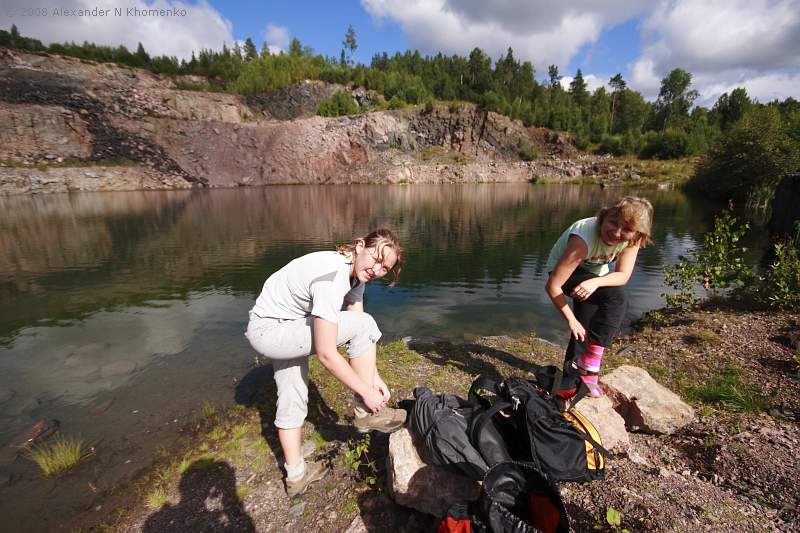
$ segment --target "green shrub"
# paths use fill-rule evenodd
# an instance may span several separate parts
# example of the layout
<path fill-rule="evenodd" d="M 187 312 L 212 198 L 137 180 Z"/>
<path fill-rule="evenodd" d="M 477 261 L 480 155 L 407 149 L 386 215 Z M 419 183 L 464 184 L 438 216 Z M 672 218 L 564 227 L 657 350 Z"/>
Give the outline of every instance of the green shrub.
<path fill-rule="evenodd" d="M 574 146 L 580 150 L 585 150 L 589 147 L 590 141 L 589 135 L 584 131 L 580 131 L 576 133 L 573 142 Z"/>
<path fill-rule="evenodd" d="M 754 272 L 745 262 L 744 255 L 746 248 L 740 246 L 738 242 L 750 226 L 746 224 L 739 225 L 736 219 L 728 210 L 721 215 L 716 217 L 713 230 L 705 235 L 702 246 L 689 258 L 681 256 L 677 265 L 665 265 L 664 270 L 665 283 L 678 292 L 672 294 L 662 293 L 669 307 L 690 307 L 697 304 L 700 300 L 696 295 L 695 289 L 698 284 L 707 292 L 716 295 L 721 291 L 732 289 L 741 289 L 754 280 Z"/>
<path fill-rule="evenodd" d="M 394 95 L 389 102 L 389 109 L 401 109 L 407 106 L 405 101 L 398 95 Z"/>
<path fill-rule="evenodd" d="M 332 117 L 336 117 L 357 114 L 361 110 L 348 92 L 340 90 L 330 97 L 321 101 L 318 107 L 317 114 L 321 116 Z"/>
<path fill-rule="evenodd" d="M 604 135 L 602 136 L 597 152 L 604 154 L 610 154 L 618 156 L 625 153 L 623 149 L 622 138 L 620 135 Z"/>
<path fill-rule="evenodd" d="M 344 452 L 343 462 L 345 467 L 353 472 L 356 476 L 364 481 L 370 486 L 374 485 L 377 481 L 375 460 L 370 457 L 370 446 L 371 442 L 369 433 L 359 440 L 350 439 L 347 444 L 349 449 Z"/>
<path fill-rule="evenodd" d="M 647 132 L 644 137 L 644 144 L 640 152 L 640 157 L 645 158 L 668 159 L 675 159 L 686 156 L 689 150 L 689 139 L 687 134 L 679 130 L 669 129 L 662 133 L 652 132 Z"/>
<path fill-rule="evenodd" d="M 461 109 L 461 103 L 457 101 L 454 101 L 450 103 L 449 110 L 451 113 L 459 113 Z"/>
<path fill-rule="evenodd" d="M 761 298 L 771 307 L 786 311 L 800 311 L 800 255 L 796 246 L 789 242 L 774 244 L 775 259 L 769 266 L 763 281 Z"/>
<path fill-rule="evenodd" d="M 517 152 L 520 158 L 524 161 L 530 161 L 535 160 L 538 156 L 537 150 L 534 145 L 523 139 L 519 138 L 516 146 Z"/>
<path fill-rule="evenodd" d="M 638 154 L 642 148 L 641 141 L 641 136 L 637 133 L 632 130 L 629 130 L 623 135 L 622 140 L 622 150 L 624 154 Z"/>

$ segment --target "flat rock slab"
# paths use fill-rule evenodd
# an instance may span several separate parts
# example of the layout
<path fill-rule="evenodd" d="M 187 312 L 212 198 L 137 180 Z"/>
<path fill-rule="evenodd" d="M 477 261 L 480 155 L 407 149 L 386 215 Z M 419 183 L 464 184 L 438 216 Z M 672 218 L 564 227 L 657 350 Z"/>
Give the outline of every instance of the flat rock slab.
<path fill-rule="evenodd" d="M 603 446 L 610 451 L 620 451 L 626 449 L 631 443 L 625 425 L 625 421 L 620 414 L 615 411 L 612 401 L 606 396 L 596 398 L 584 397 L 574 409 L 579 412 L 591 422 L 599 432 Z"/>
<path fill-rule="evenodd" d="M 607 394 L 614 404 L 616 410 L 625 420 L 627 427 L 632 430 L 639 430 L 651 433 L 670 434 L 690 423 L 694 418 L 694 411 L 689 405 L 682 401 L 680 397 L 657 382 L 644 370 L 634 366 L 624 365 L 599 379 L 605 387 Z"/>
<path fill-rule="evenodd" d="M 402 428 L 390 436 L 387 464 L 389 493 L 398 504 L 439 517 L 456 502 L 473 501 L 478 498 L 481 489 L 477 482 L 466 477 L 452 472 L 440 466 L 426 464 L 421 458 L 408 429 Z"/>

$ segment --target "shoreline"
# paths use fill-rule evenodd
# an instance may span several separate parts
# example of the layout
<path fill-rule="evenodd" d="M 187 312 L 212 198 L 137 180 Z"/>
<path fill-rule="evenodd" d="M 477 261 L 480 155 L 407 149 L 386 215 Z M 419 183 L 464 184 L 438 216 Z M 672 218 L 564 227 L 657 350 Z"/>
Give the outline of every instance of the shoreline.
<path fill-rule="evenodd" d="M 524 163 L 479 163 L 466 175 L 464 168 L 444 165 L 405 165 L 394 169 L 395 174 L 411 176 L 407 178 L 376 180 L 353 179 L 341 182 L 325 181 L 315 183 L 289 180 L 255 184 L 231 184 L 202 186 L 192 185 L 178 176 L 164 174 L 147 166 L 129 165 L 105 166 L 101 164 L 81 166 L 0 166 L 0 197 L 26 196 L 81 192 L 129 192 L 152 191 L 215 190 L 246 188 L 264 188 L 283 185 L 397 185 L 517 183 L 525 182 L 541 185 L 557 184 L 592 185 L 603 187 L 632 187 L 663 190 L 681 188 L 686 181 L 685 177 L 661 179 L 657 176 L 653 178 L 611 178 L 607 176 L 545 177 L 533 174 L 530 166 Z"/>
<path fill-rule="evenodd" d="M 800 385 L 791 372 L 758 380 L 755 372 L 764 371 L 757 359 L 745 353 L 724 353 L 725 363 L 738 366 L 744 387 L 762 386 L 763 397 L 770 399 L 762 410 L 751 413 L 732 410 L 696 399 L 697 391 L 719 370 L 707 355 L 723 353 L 714 345 L 729 338 L 741 351 L 769 352 L 791 366 L 792 350 L 780 344 L 780 334 L 793 323 L 800 323 L 800 315 L 713 309 L 679 313 L 651 312 L 627 335 L 617 340 L 603 373 L 621 364 L 641 364 L 654 378 L 692 403 L 698 411 L 698 420 L 675 438 L 631 433 L 635 449 L 651 466 L 638 465 L 631 454 L 619 458 L 607 481 L 586 485 L 562 485 L 576 531 L 603 522 L 605 508 L 592 497 L 622 511 L 622 524 L 632 530 L 654 525 L 651 515 L 673 516 L 654 530 L 711 525 L 717 530 L 730 531 L 753 526 L 752 520 L 765 519 L 779 528 L 798 523 L 797 510 L 777 507 L 780 498 L 798 497 L 800 490 L 784 483 L 797 476 L 798 464 L 779 465 L 789 469 L 776 477 L 772 461 L 787 460 L 781 446 L 791 447 L 800 417 Z M 337 530 L 379 524 L 395 524 L 401 532 L 428 526 L 431 518 L 393 504 L 385 492 L 385 456 L 389 438 L 375 433 L 367 443 L 349 427 L 350 394 L 312 359 L 310 416 L 304 427 L 304 439 L 316 445 L 315 456 L 328 462 L 334 470 L 304 497 L 289 501 L 283 491 L 277 440 L 271 424 L 269 400 L 273 392 L 267 367 L 254 367 L 236 386 L 249 381 L 259 384 L 246 401 L 221 412 L 207 406 L 192 421 L 175 449 L 154 460 L 153 467 L 125 487 L 117 487 L 101 506 L 108 511 L 87 512 L 76 519 L 75 526 L 138 532 L 167 516 L 174 518 L 187 511 L 186 482 L 193 480 L 198 491 L 209 476 L 232 475 L 233 499 L 238 502 L 231 515 L 254 523 L 257 532 L 292 527 L 325 527 Z M 503 375 L 519 374 L 527 360 L 541 364 L 558 363 L 562 349 L 529 337 L 499 336 L 456 342 L 432 338 L 408 345 L 403 340 L 379 346 L 379 368 L 393 391 L 393 401 L 408 396 L 414 385 L 424 384 L 437 391 L 463 395 L 476 371 L 493 371 Z M 683 485 L 684 501 L 671 501 L 629 508 L 633 501 L 627 495 L 636 478 L 657 487 Z M 779 449 L 756 465 L 744 484 L 714 471 L 715 463 L 731 461 L 730 455 L 746 464 L 763 445 L 772 448 Z M 747 448 L 715 443 L 713 457 L 692 451 L 687 443 L 710 437 L 715 442 L 740 442 L 744 435 L 756 441 Z M 753 491 L 766 482 L 778 485 L 751 509 L 744 503 L 753 499 Z M 696 512 L 691 506 L 709 498 L 727 505 Z M 360 467 L 344 466 L 355 455 Z M 576 519 L 574 507 L 589 506 Z M 757 345 L 749 338 L 756 330 L 760 335 Z M 778 384 L 783 392 L 778 396 L 772 394 Z M 771 432 L 757 432 L 758 427 L 769 427 Z"/>

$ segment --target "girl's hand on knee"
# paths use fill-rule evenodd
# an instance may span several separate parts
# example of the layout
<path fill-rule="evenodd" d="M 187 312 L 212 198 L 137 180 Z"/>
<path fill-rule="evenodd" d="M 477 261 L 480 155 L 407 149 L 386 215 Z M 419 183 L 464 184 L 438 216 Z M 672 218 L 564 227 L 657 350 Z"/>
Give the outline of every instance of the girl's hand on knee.
<path fill-rule="evenodd" d="M 390 392 L 388 387 L 376 372 L 374 383 L 374 387 L 382 394 L 384 402 L 388 402 L 390 398 Z"/>
<path fill-rule="evenodd" d="M 579 321 L 575 320 L 571 320 L 568 324 L 572 335 L 575 339 L 579 341 L 584 342 L 586 338 L 586 332 L 584 327 Z"/>

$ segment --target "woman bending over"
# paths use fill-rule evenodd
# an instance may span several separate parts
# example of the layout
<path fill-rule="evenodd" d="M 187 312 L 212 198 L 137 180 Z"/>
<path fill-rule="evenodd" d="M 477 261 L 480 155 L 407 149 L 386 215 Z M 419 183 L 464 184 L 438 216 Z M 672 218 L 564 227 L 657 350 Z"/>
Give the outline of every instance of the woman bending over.
<path fill-rule="evenodd" d="M 376 430 L 387 433 L 402 427 L 406 411 L 385 407 L 391 393 L 376 369 L 376 343 L 381 335 L 375 320 L 364 311 L 363 298 L 365 284 L 393 273 L 393 286 L 402 267 L 403 251 L 397 239 L 389 230 L 379 229 L 335 251 L 314 252 L 295 259 L 269 277 L 251 312 L 246 336 L 255 350 L 272 361 L 277 389 L 277 405 L 275 423 L 283 452 L 287 492 L 290 497 L 303 493 L 309 484 L 322 478 L 327 472 L 321 463 L 305 463 L 301 453 L 302 426 L 307 414 L 309 355 L 316 353 L 322 365 L 353 392 L 356 400 L 354 425 L 361 432 Z M 347 360 L 338 353 L 337 346 L 347 345 Z"/>
<path fill-rule="evenodd" d="M 550 275 L 546 285 L 546 290 L 554 305 L 566 321 L 571 334 L 564 361 L 565 372 L 574 363 L 581 372 L 581 378 L 588 386 L 590 396 L 601 396 L 603 392 L 598 385 L 598 376 L 604 351 L 611 346 L 619 330 L 627 308 L 627 301 L 624 289 L 633 271 L 639 250 L 651 242 L 653 208 L 650 202 L 643 198 L 629 196 L 621 199 L 614 206 L 602 208 L 596 216 L 576 221 L 564 231 L 551 250 L 547 265 Z M 574 311 L 569 307 L 565 294 L 573 299 Z M 614 272 L 610 271 L 610 263 L 615 263 Z"/>

